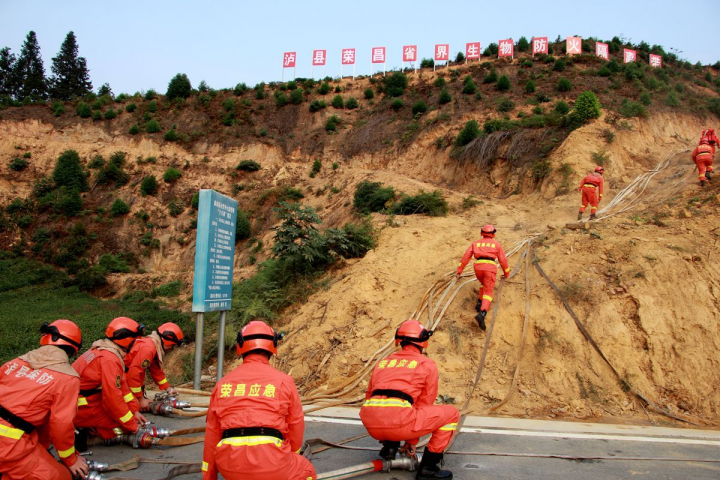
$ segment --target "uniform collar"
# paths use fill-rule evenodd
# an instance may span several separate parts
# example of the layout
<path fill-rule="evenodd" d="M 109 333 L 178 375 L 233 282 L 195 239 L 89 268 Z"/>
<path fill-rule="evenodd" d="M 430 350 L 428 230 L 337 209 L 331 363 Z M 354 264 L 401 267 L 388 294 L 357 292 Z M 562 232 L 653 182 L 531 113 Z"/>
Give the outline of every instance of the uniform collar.
<path fill-rule="evenodd" d="M 250 363 L 259 363 L 267 365 L 269 365 L 269 359 L 267 359 L 264 355 L 260 354 L 248 354 L 243 360 L 243 364 Z"/>

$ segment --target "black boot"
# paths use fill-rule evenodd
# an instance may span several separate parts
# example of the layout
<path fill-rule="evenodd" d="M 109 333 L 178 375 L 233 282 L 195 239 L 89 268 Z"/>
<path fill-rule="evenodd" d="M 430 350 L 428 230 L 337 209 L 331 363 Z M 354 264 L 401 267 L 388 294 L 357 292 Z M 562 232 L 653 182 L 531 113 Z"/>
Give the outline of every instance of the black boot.
<path fill-rule="evenodd" d="M 431 452 L 425 449 L 425 452 L 422 456 L 421 462 L 420 462 L 416 476 L 416 480 L 428 480 L 437 479 L 452 480 L 453 476 L 452 472 L 448 470 L 441 470 L 438 464 L 444 464 L 443 459 L 443 453 L 437 453 Z"/>
<path fill-rule="evenodd" d="M 480 311 L 476 316 L 475 318 L 481 330 L 485 331 L 486 330 L 485 317 L 487 313 L 486 311 Z"/>
<path fill-rule="evenodd" d="M 89 434 L 88 429 L 80 428 L 75 431 L 75 440 L 74 444 L 75 448 L 78 452 L 87 452 L 87 443 Z"/>
<path fill-rule="evenodd" d="M 579 214 L 578 212 L 577 220 L 580 221 L 582 220 L 582 216 L 583 214 L 581 211 Z"/>
<path fill-rule="evenodd" d="M 386 460 L 391 460 L 395 459 L 400 446 L 400 442 L 396 441 L 380 441 L 384 445 L 380 451 L 379 456 Z"/>
<path fill-rule="evenodd" d="M 482 304 L 482 300 L 478 299 L 477 304 L 476 302 L 475 310 L 479 313 L 481 310 Z"/>
<path fill-rule="evenodd" d="M 707 180 L 711 180 L 712 179 L 712 175 L 710 171 L 706 171 L 705 176 Z"/>
<path fill-rule="evenodd" d="M 596 219 L 596 214 L 594 213 L 592 213 L 589 218 L 589 220 L 592 220 Z"/>
<path fill-rule="evenodd" d="M 704 187 L 706 182 L 704 181 L 706 180 L 700 180 L 700 186 L 703 187 Z"/>

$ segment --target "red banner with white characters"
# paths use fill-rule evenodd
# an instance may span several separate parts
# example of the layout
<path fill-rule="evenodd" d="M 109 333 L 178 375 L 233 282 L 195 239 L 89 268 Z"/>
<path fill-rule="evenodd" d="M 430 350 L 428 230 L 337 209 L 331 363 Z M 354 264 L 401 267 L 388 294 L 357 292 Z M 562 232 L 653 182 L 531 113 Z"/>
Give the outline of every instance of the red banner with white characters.
<path fill-rule="evenodd" d="M 651 67 L 657 67 L 661 68 L 662 66 L 662 56 L 653 54 L 649 54 L 649 63 Z"/>
<path fill-rule="evenodd" d="M 631 63 L 636 61 L 636 50 L 624 49 L 624 63 Z"/>
<path fill-rule="evenodd" d="M 605 43 L 597 42 L 596 43 L 596 56 L 600 58 L 602 58 L 606 60 L 609 60 L 609 45 Z"/>
<path fill-rule="evenodd" d="M 403 47 L 403 62 L 413 62 L 417 61 L 417 45 L 408 45 Z"/>
<path fill-rule="evenodd" d="M 533 37 L 532 42 L 532 55 L 539 54 L 548 54 L 548 37 Z"/>
<path fill-rule="evenodd" d="M 315 66 L 324 66 L 326 63 L 326 50 L 314 50 L 313 52 L 312 65 Z"/>
<path fill-rule="evenodd" d="M 498 57 L 514 57 L 514 43 L 512 39 L 507 39 L 505 40 L 500 40 L 498 48 Z"/>
<path fill-rule="evenodd" d="M 435 44 L 435 55 L 434 59 L 437 61 L 449 60 L 449 44 Z"/>
<path fill-rule="evenodd" d="M 355 49 L 353 48 L 351 49 L 342 49 L 341 60 L 342 65 L 351 65 L 355 64 Z"/>
<path fill-rule="evenodd" d="M 479 59 L 481 56 L 481 42 L 472 42 L 470 43 L 466 43 L 466 53 L 465 55 L 467 59 Z"/>
<path fill-rule="evenodd" d="M 582 53 L 582 37 L 567 37 L 566 42 L 566 51 L 567 55 L 576 55 Z"/>
<path fill-rule="evenodd" d="M 372 63 L 385 63 L 386 61 L 386 47 L 376 47 L 372 48 Z"/>
<path fill-rule="evenodd" d="M 283 68 L 294 68 L 296 63 L 296 52 L 285 52 L 283 58 Z"/>

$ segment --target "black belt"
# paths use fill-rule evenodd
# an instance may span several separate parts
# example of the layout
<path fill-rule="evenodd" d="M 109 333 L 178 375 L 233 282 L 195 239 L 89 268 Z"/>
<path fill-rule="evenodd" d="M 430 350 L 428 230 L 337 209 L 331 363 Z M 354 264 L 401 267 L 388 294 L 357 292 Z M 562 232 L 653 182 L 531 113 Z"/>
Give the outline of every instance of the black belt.
<path fill-rule="evenodd" d="M 496 261 L 496 259 L 495 258 L 481 257 L 476 257 L 476 260 L 481 260 Z"/>
<path fill-rule="evenodd" d="M 101 393 L 102 389 L 101 387 L 97 387 L 97 388 L 88 389 L 82 390 L 82 389 L 79 391 L 79 395 L 85 397 L 86 397 Z"/>
<path fill-rule="evenodd" d="M 223 439 L 235 437 L 262 436 L 270 436 L 275 437 L 281 440 L 284 440 L 283 433 L 276 429 L 268 427 L 246 427 L 242 428 L 234 428 L 223 431 L 222 436 Z"/>
<path fill-rule="evenodd" d="M 25 433 L 30 434 L 36 429 L 36 426 L 9 411 L 0 405 L 0 417 L 10 423 L 13 427 L 24 431 Z"/>
<path fill-rule="evenodd" d="M 406 393 L 398 390 L 390 389 L 378 389 L 373 391 L 371 396 L 383 396 L 397 398 L 408 401 L 411 405 L 414 404 L 413 397 Z"/>

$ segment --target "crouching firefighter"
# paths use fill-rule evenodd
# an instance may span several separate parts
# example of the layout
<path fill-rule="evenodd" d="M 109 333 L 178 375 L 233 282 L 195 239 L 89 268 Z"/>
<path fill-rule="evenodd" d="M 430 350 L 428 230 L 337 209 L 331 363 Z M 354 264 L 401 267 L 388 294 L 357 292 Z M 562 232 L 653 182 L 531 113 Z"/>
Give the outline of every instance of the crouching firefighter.
<path fill-rule="evenodd" d="M 140 412 L 146 412 L 150 410 L 150 401 L 144 396 L 144 384 L 147 370 L 158 387 L 162 390 L 172 394 L 176 393 L 170 385 L 162 368 L 164 355 L 175 347 L 184 344 L 183 333 L 176 324 L 169 322 L 162 325 L 148 336 L 136 340 L 124 358 L 124 364 L 126 368 L 126 380 L 131 392 L 140 405 Z"/>
<path fill-rule="evenodd" d="M 41 328 L 40 347 L 4 364 L 0 369 L 0 476 L 4 480 L 70 480 L 74 477 L 85 478 L 88 472 L 87 462 L 76 453 L 74 446 L 74 429 L 73 422 L 76 412 L 76 404 L 80 381 L 78 374 L 70 365 L 69 358 L 75 356 L 81 347 L 82 340 L 80 328 L 70 320 L 57 320 L 49 325 L 45 323 Z M 57 462 L 47 451 L 51 442 L 54 446 L 62 463 Z"/>
<path fill-rule="evenodd" d="M 243 357 L 243 363 L 218 381 L 212 393 L 209 405 L 202 466 L 203 480 L 216 480 L 219 472 L 226 480 L 246 479 L 263 480 L 311 480 L 317 477 L 314 467 L 306 458 L 294 452 L 299 452 L 303 444 L 304 418 L 300 398 L 293 378 L 273 368 L 269 362 L 271 356 L 277 353 L 277 345 L 281 337 L 262 321 L 251 321 L 239 332 L 237 338 L 237 353 Z"/>
<path fill-rule="evenodd" d="M 379 455 L 386 460 L 394 459 L 401 441 L 405 441 L 400 451 L 413 456 L 420 437 L 428 434 L 432 435 L 423 455 L 416 476 L 418 480 L 441 479 L 453 479 L 452 473 L 437 466 L 443 461 L 443 452 L 449 443 L 457 427 L 460 412 L 452 405 L 434 405 L 438 390 L 438 371 L 435 362 L 422 354 L 433 332 L 426 330 L 420 322 L 411 319 L 404 322 L 396 331 L 394 343 L 401 345 L 402 349 L 379 361 L 375 367 L 365 396 L 366 400 L 360 411 L 360 417 L 370 436 L 380 441 L 383 445 Z"/>
<path fill-rule="evenodd" d="M 73 366 L 80 375 L 80 393 L 76 400 L 78 408 L 75 425 L 79 432 L 76 444 L 77 449 L 86 449 L 87 435 L 98 436 L 106 440 L 124 433 L 135 433 L 140 428 L 138 422 L 144 425 L 147 421 L 139 411 L 139 405 L 130 391 L 125 379 L 123 358 L 135 340 L 143 334 L 144 326 L 127 317 L 119 317 L 111 321 L 106 330 L 106 338 L 95 341 L 90 349 L 75 361 Z"/>

